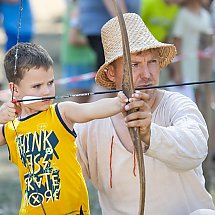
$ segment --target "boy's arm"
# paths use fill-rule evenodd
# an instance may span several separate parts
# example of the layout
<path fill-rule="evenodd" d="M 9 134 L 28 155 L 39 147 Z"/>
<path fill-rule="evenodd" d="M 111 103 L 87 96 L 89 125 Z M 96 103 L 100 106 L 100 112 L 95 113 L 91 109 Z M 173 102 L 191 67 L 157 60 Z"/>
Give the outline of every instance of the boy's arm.
<path fill-rule="evenodd" d="M 116 114 L 119 113 L 127 100 L 126 96 L 121 92 L 117 96 L 119 97 L 111 98 L 107 98 L 99 100 L 95 102 L 89 103 L 80 104 L 72 102 L 63 102 L 59 104 L 59 109 L 63 117 L 70 123 L 81 123 L 90 121 L 94 119 L 105 118 Z"/>
<path fill-rule="evenodd" d="M 0 126 L 0 146 L 4 145 L 5 144 L 6 144 L 5 138 L 4 138 L 2 129 L 3 127 L 2 123 Z"/>

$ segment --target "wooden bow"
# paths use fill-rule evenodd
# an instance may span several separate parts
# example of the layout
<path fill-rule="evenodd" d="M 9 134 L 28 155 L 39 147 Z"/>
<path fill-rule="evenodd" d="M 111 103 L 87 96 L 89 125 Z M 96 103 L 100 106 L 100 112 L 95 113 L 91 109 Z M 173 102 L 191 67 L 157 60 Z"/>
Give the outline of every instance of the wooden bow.
<path fill-rule="evenodd" d="M 124 72 L 123 74 L 122 89 L 125 94 L 129 99 L 135 91 L 133 83 L 133 79 L 131 61 L 129 44 L 128 37 L 128 36 L 125 23 L 122 12 L 116 0 L 112 0 L 115 6 L 118 19 L 120 27 L 122 37 L 123 55 L 123 68 Z M 143 215 L 144 213 L 145 199 L 145 169 L 144 164 L 143 151 L 142 144 L 140 138 L 140 128 L 130 128 L 129 131 L 134 147 L 134 152 L 136 156 L 138 164 L 139 171 L 140 187 L 140 188 L 139 210 L 138 215 Z M 135 112 L 135 110 L 133 110 L 128 112 L 128 114 Z"/>

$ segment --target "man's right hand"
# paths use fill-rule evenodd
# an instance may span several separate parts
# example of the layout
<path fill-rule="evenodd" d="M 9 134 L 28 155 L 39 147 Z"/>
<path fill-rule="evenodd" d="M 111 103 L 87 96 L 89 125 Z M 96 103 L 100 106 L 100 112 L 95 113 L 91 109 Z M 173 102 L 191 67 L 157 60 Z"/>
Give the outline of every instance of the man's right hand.
<path fill-rule="evenodd" d="M 151 130 L 150 131 L 152 116 L 151 109 L 149 105 L 148 104 L 149 99 L 149 95 L 145 93 L 138 91 L 136 91 L 133 95 L 131 99 L 129 99 L 130 103 L 125 106 L 125 111 L 128 111 L 133 109 L 137 109 L 138 111 L 131 113 L 126 116 L 125 117 L 125 122 L 128 128 L 137 127 L 141 128 L 140 129 L 140 131 L 141 141 L 142 141 L 147 145 L 149 146 L 150 142 L 150 138 Z"/>

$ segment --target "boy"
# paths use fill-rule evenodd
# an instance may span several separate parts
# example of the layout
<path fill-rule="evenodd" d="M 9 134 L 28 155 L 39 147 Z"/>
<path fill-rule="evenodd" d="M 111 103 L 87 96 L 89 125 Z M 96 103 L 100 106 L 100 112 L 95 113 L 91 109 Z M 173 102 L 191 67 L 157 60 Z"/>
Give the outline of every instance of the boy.
<path fill-rule="evenodd" d="M 0 126 L 0 145 L 7 144 L 9 149 L 11 162 L 15 163 L 18 167 L 22 192 L 22 201 L 20 211 L 20 215 L 27 214 L 54 214 L 58 215 L 67 214 L 89 214 L 88 196 L 80 166 L 76 159 L 76 146 L 74 143 L 76 135 L 73 129 L 74 122 L 86 122 L 95 119 L 107 117 L 119 113 L 125 100 L 125 95 L 119 92 L 119 96 L 115 98 L 104 99 L 93 103 L 80 104 L 69 101 L 53 105 L 51 100 L 38 101 L 27 105 L 22 103 L 17 105 L 10 102 L 3 104 L 0 109 L 0 124 L 5 124 Z M 47 51 L 38 45 L 29 43 L 20 43 L 9 50 L 6 54 L 4 61 L 4 65 L 7 77 L 10 87 L 15 99 L 21 99 L 27 95 L 43 97 L 55 95 L 53 62 Z M 15 56 L 18 48 L 18 53 L 16 74 L 14 75 Z"/>

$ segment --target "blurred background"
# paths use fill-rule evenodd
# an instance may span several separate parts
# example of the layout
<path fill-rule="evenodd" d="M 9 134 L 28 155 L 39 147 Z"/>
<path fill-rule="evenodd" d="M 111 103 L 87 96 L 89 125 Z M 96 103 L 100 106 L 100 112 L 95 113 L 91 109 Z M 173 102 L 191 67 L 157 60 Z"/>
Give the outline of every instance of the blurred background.
<path fill-rule="evenodd" d="M 64 95 L 68 93 L 78 93 L 99 90 L 104 90 L 95 85 L 94 80 L 95 72 L 102 63 L 103 59 L 99 59 L 98 55 L 102 55 L 94 47 L 90 45 L 92 37 L 84 33 L 84 28 L 79 25 L 79 19 L 81 15 L 78 12 L 78 5 L 76 0 L 23 0 L 23 16 L 21 28 L 21 35 L 20 39 L 24 41 L 31 41 L 42 45 L 49 53 L 54 60 L 55 72 L 57 81 L 56 90 L 58 95 Z M 215 79 L 215 48 L 214 44 L 215 20 L 215 2 L 208 0 L 187 0 L 183 1 L 177 0 L 158 0 L 162 6 L 162 13 L 166 16 L 156 20 L 157 10 L 153 11 L 153 7 L 147 6 L 149 1 L 145 0 L 141 0 L 140 14 L 148 27 L 157 39 L 163 42 L 169 42 L 174 43 L 177 47 L 178 55 L 170 66 L 161 73 L 161 84 L 180 83 L 189 81 L 210 80 Z M 176 88 L 172 89 L 188 96 L 196 102 L 203 114 L 207 122 L 210 134 L 209 145 L 209 153 L 208 157 L 204 163 L 204 169 L 206 180 L 206 186 L 215 199 L 215 84 L 190 87 Z M 0 214 L 9 215 L 17 215 L 19 210 L 21 197 L 18 172 L 15 166 L 8 161 L 8 152 L 7 147 L 0 147 Z M 1 6 L 2 2 L 6 1 L 0 1 L 0 13 L 1 18 L 0 27 L 0 103 L 10 98 L 7 82 L 4 76 L 3 63 L 4 55 L 9 46 L 16 40 L 18 25 L 19 9 L 7 5 Z M 197 10 L 203 9 L 207 12 L 206 19 L 200 18 L 197 31 L 195 20 L 188 25 L 184 26 L 181 17 L 181 9 L 187 8 L 187 4 Z M 90 198 L 91 215 L 100 215 L 101 211 L 99 206 L 97 194 L 91 183 L 89 181 L 88 186 Z M 187 49 L 182 45 L 196 38 L 198 47 Z M 85 97 L 81 98 L 75 98 L 74 101 L 81 102 L 93 101 L 99 98 L 94 97 L 92 98 Z M 187 69 L 192 68 L 197 71 L 192 77 Z M 15 33 L 12 32 L 10 22 L 15 23 Z M 16 0 L 8 0 L 8 3 L 16 4 Z M 16 14 L 13 21 L 11 17 Z M 25 9 L 30 6 L 31 10 Z M 196 56 L 193 59 L 192 53 Z M 193 64 L 185 65 L 188 62 Z M 11 40 L 9 45 L 9 37 Z"/>

